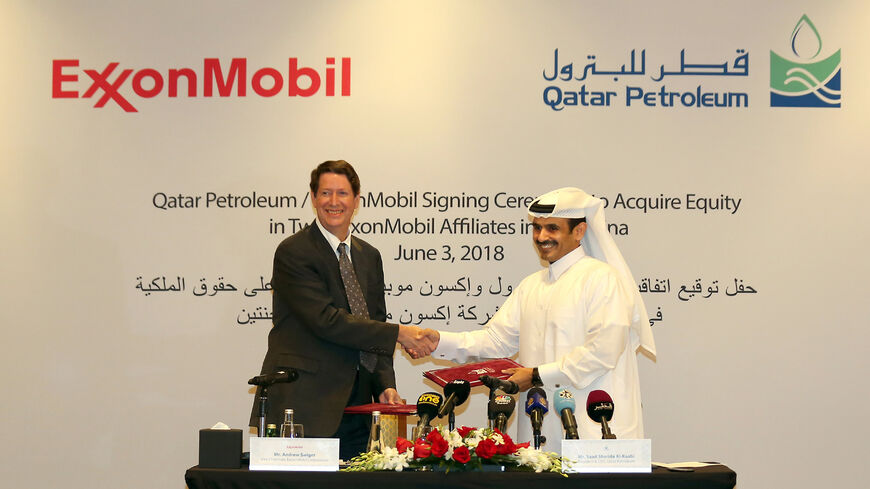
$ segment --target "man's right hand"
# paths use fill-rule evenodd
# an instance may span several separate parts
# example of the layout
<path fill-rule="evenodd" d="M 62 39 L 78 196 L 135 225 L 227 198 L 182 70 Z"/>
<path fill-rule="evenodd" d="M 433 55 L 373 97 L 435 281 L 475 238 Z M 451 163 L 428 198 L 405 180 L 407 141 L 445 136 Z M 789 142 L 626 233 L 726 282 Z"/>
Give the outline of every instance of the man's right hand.
<path fill-rule="evenodd" d="M 398 338 L 397 340 L 413 359 L 418 359 L 430 355 L 437 347 L 440 340 L 440 335 L 438 331 L 430 329 L 423 329 L 416 326 L 412 326 L 400 325 Z"/>

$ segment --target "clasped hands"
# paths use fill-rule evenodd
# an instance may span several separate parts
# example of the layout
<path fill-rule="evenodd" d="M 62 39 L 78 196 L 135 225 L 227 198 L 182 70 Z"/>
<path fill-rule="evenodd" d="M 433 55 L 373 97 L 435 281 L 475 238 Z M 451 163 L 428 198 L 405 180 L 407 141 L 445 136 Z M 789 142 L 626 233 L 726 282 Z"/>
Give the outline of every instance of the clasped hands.
<path fill-rule="evenodd" d="M 440 339 L 440 334 L 437 330 L 420 328 L 416 326 L 400 325 L 399 328 L 398 342 L 403 348 L 412 358 L 417 359 L 430 355 L 438 346 Z"/>

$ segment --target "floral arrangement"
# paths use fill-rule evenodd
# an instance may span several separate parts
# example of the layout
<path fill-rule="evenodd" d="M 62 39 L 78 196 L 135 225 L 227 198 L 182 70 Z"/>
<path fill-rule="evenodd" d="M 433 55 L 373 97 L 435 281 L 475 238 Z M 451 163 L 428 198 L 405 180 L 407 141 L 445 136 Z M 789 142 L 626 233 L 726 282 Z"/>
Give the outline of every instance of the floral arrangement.
<path fill-rule="evenodd" d="M 345 471 L 366 471 L 415 469 L 420 470 L 439 468 L 447 470 L 479 470 L 484 465 L 500 465 L 538 472 L 548 471 L 562 473 L 562 461 L 556 453 L 530 448 L 529 443 L 515 444 L 509 436 L 495 429 L 487 428 L 482 429 L 463 427 L 450 431 L 440 426 L 434 429 L 424 438 L 419 438 L 414 442 L 398 437 L 395 449 L 387 446 L 383 452 L 368 452 L 352 459 Z"/>

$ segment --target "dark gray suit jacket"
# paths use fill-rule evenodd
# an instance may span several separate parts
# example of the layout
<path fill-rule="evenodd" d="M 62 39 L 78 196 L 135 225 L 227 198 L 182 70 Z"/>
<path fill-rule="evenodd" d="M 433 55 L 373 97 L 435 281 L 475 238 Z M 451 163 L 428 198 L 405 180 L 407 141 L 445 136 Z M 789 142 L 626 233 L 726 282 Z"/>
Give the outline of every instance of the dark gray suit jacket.
<path fill-rule="evenodd" d="M 366 399 L 372 399 L 385 389 L 396 387 L 392 358 L 398 334 L 398 325 L 384 323 L 386 316 L 382 259 L 378 250 L 361 239 L 353 237 L 351 243 L 351 259 L 372 319 L 359 319 L 351 315 L 335 254 L 316 224 L 312 224 L 284 240 L 276 249 L 271 283 L 273 291 L 273 325 L 268 338 L 268 348 L 260 373 L 271 373 L 282 367 L 295 368 L 299 373 L 299 379 L 292 383 L 269 386 L 269 411 L 266 423 L 281 424 L 284 408 L 293 408 L 296 423 L 304 423 L 305 437 L 329 437 L 336 432 L 356 377 L 360 350 L 378 353 L 378 363 L 373 374 L 359 366 L 359 388 Z M 250 420 L 251 427 L 258 424 L 258 389 Z"/>

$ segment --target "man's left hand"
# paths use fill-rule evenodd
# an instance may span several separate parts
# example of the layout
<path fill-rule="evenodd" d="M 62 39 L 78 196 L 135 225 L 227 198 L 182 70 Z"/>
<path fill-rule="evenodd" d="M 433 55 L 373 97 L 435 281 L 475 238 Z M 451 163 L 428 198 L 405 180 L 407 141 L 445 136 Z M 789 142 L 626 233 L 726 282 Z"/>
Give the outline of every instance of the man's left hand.
<path fill-rule="evenodd" d="M 516 383 L 521 391 L 529 390 L 532 386 L 532 376 L 533 368 L 509 368 L 502 370 L 502 373 L 511 374 L 511 377 L 507 379 Z"/>
<path fill-rule="evenodd" d="M 405 404 L 395 388 L 386 388 L 379 396 L 379 402 L 385 404 Z"/>

